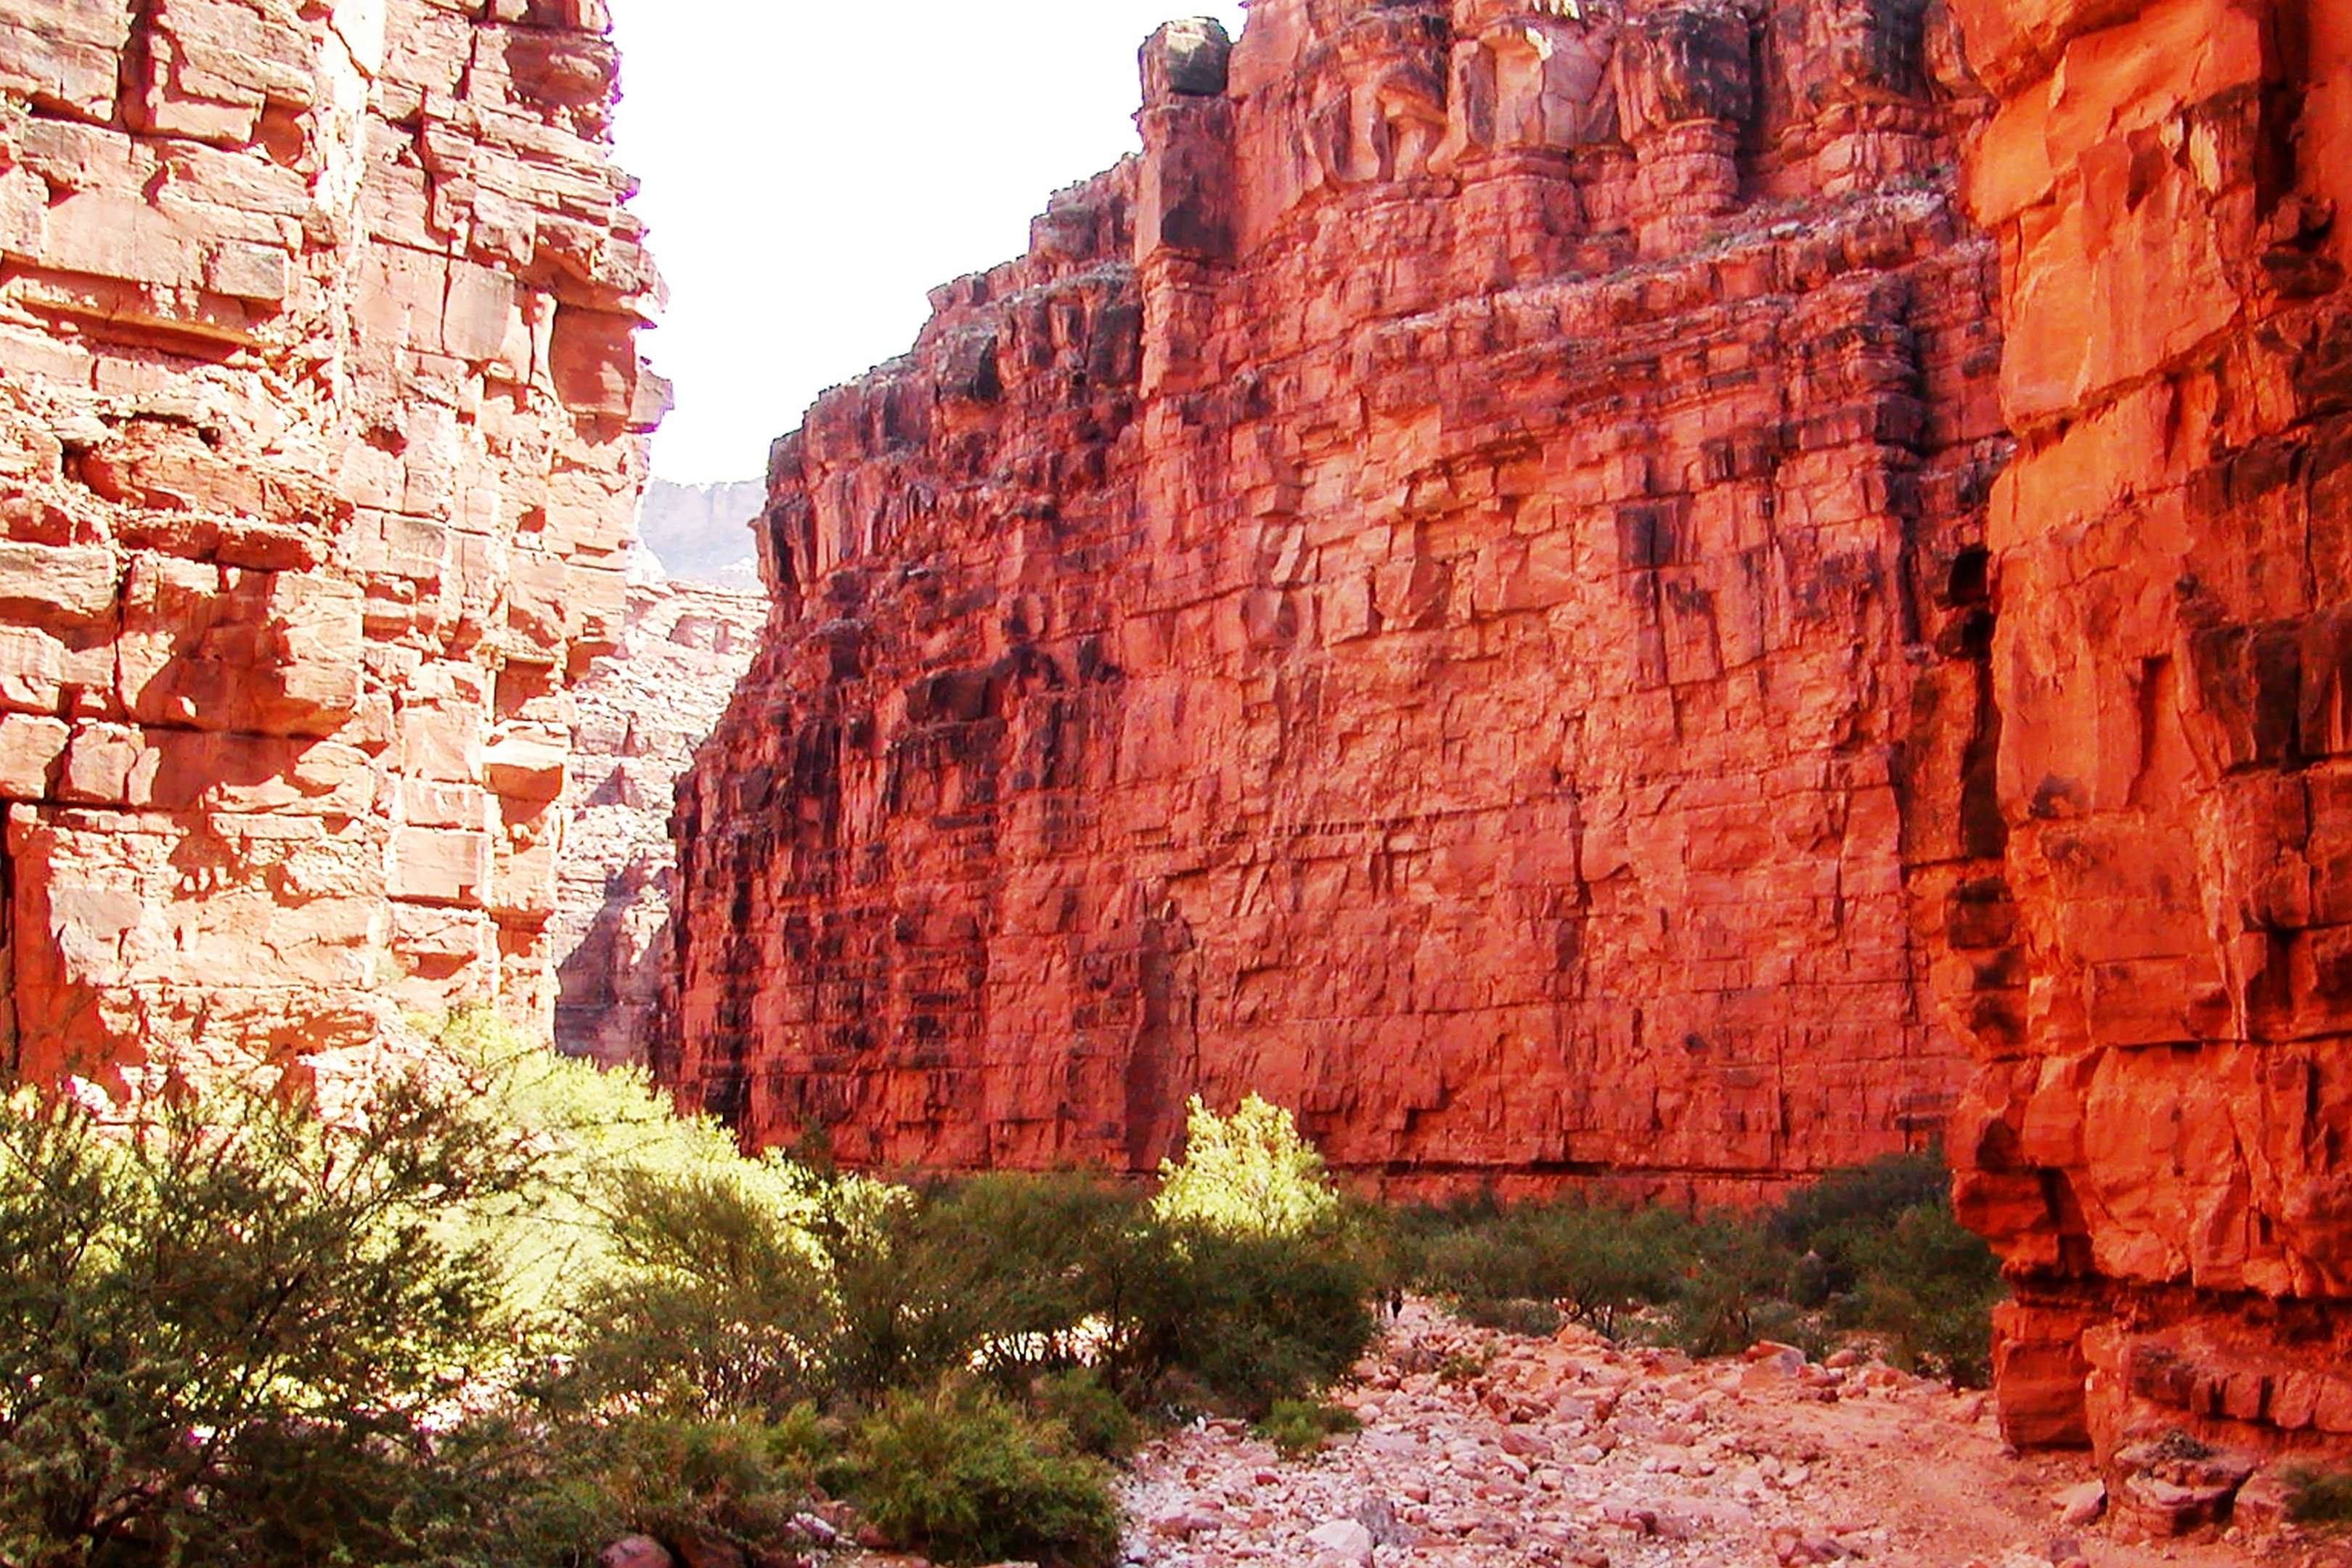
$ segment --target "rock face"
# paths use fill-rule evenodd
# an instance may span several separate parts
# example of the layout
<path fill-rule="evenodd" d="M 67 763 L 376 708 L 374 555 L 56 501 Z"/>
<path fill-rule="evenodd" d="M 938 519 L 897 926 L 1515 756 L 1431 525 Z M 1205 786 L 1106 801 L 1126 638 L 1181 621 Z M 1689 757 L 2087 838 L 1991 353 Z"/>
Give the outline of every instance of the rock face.
<path fill-rule="evenodd" d="M 656 479 L 646 489 L 636 525 L 641 544 L 654 554 L 669 580 L 745 592 L 757 591 L 756 546 L 751 522 L 766 506 L 766 486 L 758 480 L 686 486 Z"/>
<path fill-rule="evenodd" d="M 670 908 L 676 882 L 676 859 L 669 827 L 677 779 L 716 722 L 751 659 L 769 611 L 766 596 L 673 584 L 632 586 L 620 647 L 593 665 L 576 689 L 577 721 L 570 765 L 568 825 L 551 935 L 560 984 L 554 1031 L 559 1049 L 609 1064 L 644 1062 L 654 1036 L 662 980 L 671 962 Z"/>
<path fill-rule="evenodd" d="M 615 68 L 599 0 L 28 0 L 0 28 L 0 788 L 9 806 L 0 896 L 0 1054 L 32 1077 L 164 1051 L 227 1058 L 327 1050 L 372 1037 L 388 1010 L 485 1000 L 542 1021 L 553 1000 L 549 946 L 573 673 L 620 631 L 620 561 L 662 388 L 641 371 L 633 340 L 657 286 L 604 151 Z"/>
<path fill-rule="evenodd" d="M 1170 1149 L 1189 1093 L 1229 1103 L 1252 1089 L 1295 1107 L 1336 1164 L 1410 1187 L 1613 1177 L 1649 1191 L 1735 1198 L 1932 1136 L 1966 1076 L 1965 1053 L 1932 1011 L 1906 878 L 1972 886 L 1998 864 L 1983 501 L 2009 447 L 1997 407 L 1996 253 L 1958 212 L 1949 172 L 1983 106 L 1941 5 L 1880 0 L 1765 6 L 1262 0 L 1237 47 L 1209 23 L 1174 25 L 1145 51 L 1144 155 L 1054 200 L 1023 259 L 946 287 L 913 353 L 826 397 L 774 452 L 761 546 L 777 624 L 681 796 L 682 937 L 663 1071 L 761 1142 L 816 1123 L 849 1161 L 973 1167 L 1090 1161 L 1142 1169 Z"/>
<path fill-rule="evenodd" d="M 2002 245 L 2003 405 L 2021 450 L 1995 489 L 1987 541 L 1995 605 L 1990 693 L 1999 716 L 1995 791 L 2007 846 L 1997 864 L 1950 889 L 1937 964 L 1983 1067 L 1954 1130 L 1964 1213 L 2005 1252 L 2021 1296 L 2004 1321 L 2000 1381 L 2006 1424 L 2020 1441 L 2095 1439 L 2122 1497 L 2135 1495 L 2113 1457 L 2137 1439 L 2179 1429 L 2221 1447 L 2352 1444 L 2352 298 L 2343 288 L 2352 220 L 2352 16 L 2343 5 L 2212 0 L 2126 5 L 2062 0 L 1952 0 L 1973 66 L 2002 105 L 1968 158 L 1968 200 Z"/>

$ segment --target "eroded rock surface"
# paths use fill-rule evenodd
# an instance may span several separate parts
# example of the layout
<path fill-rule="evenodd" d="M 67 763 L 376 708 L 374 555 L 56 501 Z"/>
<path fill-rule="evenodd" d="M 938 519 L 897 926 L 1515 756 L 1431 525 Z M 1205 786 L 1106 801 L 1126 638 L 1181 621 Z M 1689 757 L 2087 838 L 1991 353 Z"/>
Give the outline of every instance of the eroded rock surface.
<path fill-rule="evenodd" d="M 609 1064 L 646 1061 L 664 975 L 672 958 L 670 911 L 677 879 L 670 825 L 677 781 L 717 721 L 753 652 L 769 610 L 765 596 L 671 583 L 632 586 L 621 643 L 578 683 L 569 788 L 571 813 L 551 934 L 560 983 L 554 1034 L 559 1049 Z"/>
<path fill-rule="evenodd" d="M 390 1009 L 485 1001 L 543 1024 L 554 992 L 546 927 L 553 910 L 573 675 L 619 635 L 627 530 L 663 389 L 641 370 L 633 340 L 657 287 L 605 149 L 615 67 L 599 0 L 400 0 L 297 6 L 287 0 L 27 0 L 0 32 L 0 796 L 10 804 L 0 883 L 0 1056 L 31 1077 L 162 1052 L 226 1058 L 347 1049 L 374 1037 Z"/>
<path fill-rule="evenodd" d="M 1236 47 L 1206 24 L 1169 28 L 1145 51 L 1144 155 L 1054 199 L 1024 259 L 946 287 L 913 353 L 826 397 L 775 451 L 761 548 L 778 628 L 682 795 L 682 957 L 666 1068 L 693 1099 L 772 1142 L 820 1124 L 846 1160 L 969 1168 L 1087 1161 L 1144 1169 L 1170 1150 L 1189 1093 L 1290 1104 L 1337 1165 L 1413 1184 L 1545 1185 L 1602 1175 L 1655 1193 L 1738 1198 L 1932 1136 L 1965 1076 L 1962 1051 L 1929 1005 L 1906 870 L 1999 854 L 1985 716 L 1983 499 L 2008 447 L 1996 402 L 1995 253 L 1959 213 L 1948 173 L 1982 107 L 1940 8 L 1898 4 L 1550 5 L 1265 0 Z"/>
<path fill-rule="evenodd" d="M 2002 105 L 1968 156 L 1969 204 L 2002 246 L 2003 405 L 2021 449 L 1995 488 L 1987 540 L 1997 625 L 1989 675 L 2000 734 L 1995 784 L 2006 852 L 1958 879 L 1922 923 L 1942 930 L 1941 987 L 1984 1062 L 1955 1131 L 1964 1213 L 2004 1251 L 2022 1295 L 2004 1320 L 2000 1384 L 2009 1430 L 2021 1441 L 2095 1439 L 2105 1459 L 2175 1429 L 2223 1447 L 2352 1447 L 2352 299 L 2343 285 L 2352 231 L 2352 12 L 2341 5 L 2203 0 L 2120 6 L 2077 0 L 1951 0 L 1972 64 Z"/>
<path fill-rule="evenodd" d="M 656 559 L 669 581 L 749 593 L 757 591 L 756 548 L 751 524 L 765 504 L 765 484 L 756 480 L 684 486 L 656 479 L 647 486 L 638 518 L 640 544 Z"/>

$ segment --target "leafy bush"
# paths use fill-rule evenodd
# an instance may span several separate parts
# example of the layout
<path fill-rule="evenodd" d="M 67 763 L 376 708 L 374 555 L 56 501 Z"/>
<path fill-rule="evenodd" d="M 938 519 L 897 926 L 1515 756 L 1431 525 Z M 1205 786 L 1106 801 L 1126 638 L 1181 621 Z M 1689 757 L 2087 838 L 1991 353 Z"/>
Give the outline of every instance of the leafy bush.
<path fill-rule="evenodd" d="M 1991 1310 L 2007 1294 L 1997 1259 L 1983 1239 L 1959 1224 L 1948 1205 L 1924 1204 L 1901 1211 L 1890 1226 L 1854 1237 L 1848 1246 L 1859 1278 L 1856 1293 L 1861 1324 L 1888 1335 L 1898 1363 L 1932 1371 L 1963 1386 L 1984 1387 L 1990 1379 Z"/>
<path fill-rule="evenodd" d="M 1297 1238 L 1180 1229 L 1161 1234 L 1160 1264 L 1133 1283 L 1116 1350 L 1129 1387 L 1149 1390 L 1176 1373 L 1221 1406 L 1252 1417 L 1262 1416 L 1276 1399 L 1298 1396 L 1345 1373 L 1370 1342 L 1376 1331 L 1364 1267 L 1337 1237 Z"/>
<path fill-rule="evenodd" d="M 1033 1386 L 1031 1404 L 1043 1420 L 1060 1425 L 1078 1450 L 1111 1461 L 1122 1461 L 1131 1455 L 1142 1436 L 1136 1417 L 1092 1369 L 1081 1367 L 1041 1375 Z"/>
<path fill-rule="evenodd" d="M 459 1394 L 494 1381 L 517 1351 L 490 1249 L 448 1239 L 446 1212 L 516 1194 L 530 1173 L 514 1139 L 415 1078 L 381 1085 L 343 1121 L 324 1123 L 308 1104 L 250 1093 L 160 1099 L 112 1130 L 79 1104 L 19 1093 L 0 1110 L 0 1561 L 40 1568 L 214 1558 L 251 1565 L 392 1562 L 464 1550 L 494 1526 L 483 1505 L 523 1452 L 497 1422 L 463 1423 Z"/>
<path fill-rule="evenodd" d="M 1067 1436 L 1057 1427 L 1024 1417 L 984 1384 L 958 1381 L 928 1394 L 896 1393 L 857 1428 L 858 1468 L 853 1493 L 868 1518 L 891 1539 L 949 1563 L 991 1563 L 1017 1558 L 1080 1565 L 1106 1563 L 1117 1554 L 1119 1518 L 1104 1466 L 1067 1451 Z"/>
<path fill-rule="evenodd" d="M 1703 1354 L 1730 1353 L 1763 1336 L 1823 1351 L 1840 1331 L 1870 1331 L 1885 1337 L 1896 1359 L 1970 1384 L 1989 1374 L 1990 1311 L 2004 1292 L 1993 1254 L 1953 1218 L 1941 1154 L 1931 1150 L 1834 1173 L 1763 1215 L 1700 1215 L 1571 1200 L 1502 1210 L 1489 1198 L 1398 1215 L 1387 1228 L 1388 1246 L 1420 1286 L 1446 1297 L 1473 1322 L 1526 1332 L 1548 1331 L 1550 1306 L 1612 1338 L 1632 1331 Z"/>
<path fill-rule="evenodd" d="M 1780 1302 L 1791 1262 L 1785 1251 L 1773 1245 L 1765 1227 L 1741 1215 L 1717 1213 L 1701 1218 L 1687 1231 L 1687 1250 L 1656 1326 L 1657 1338 L 1697 1356 L 1726 1355 L 1744 1350 L 1759 1337 L 1759 1318 Z"/>
<path fill-rule="evenodd" d="M 1190 1101 L 1185 1152 L 1181 1162 L 1163 1162 L 1154 1213 L 1165 1224 L 1232 1235 L 1294 1237 L 1331 1231 L 1340 1215 L 1340 1197 L 1327 1179 L 1322 1156 L 1300 1134 L 1289 1111 L 1251 1094 L 1229 1119 L 1217 1117 L 1197 1096 Z"/>
<path fill-rule="evenodd" d="M 1041 1372 L 1071 1369 L 1096 1357 L 1109 1328 L 1124 1314 L 1144 1268 L 1159 1266 L 1147 1205 L 1139 1194 L 1097 1178 L 1074 1174 L 1032 1175 L 989 1174 L 971 1179 L 937 1194 L 924 1208 L 918 1259 L 971 1314 L 971 1360 L 1013 1388 Z"/>
<path fill-rule="evenodd" d="M 814 1202 L 814 1184 L 803 1171 L 781 1159 L 743 1157 L 732 1132 L 710 1117 L 682 1115 L 643 1068 L 601 1068 L 525 1037 L 490 1008 L 461 1010 L 429 1032 L 443 1056 L 470 1077 L 480 1117 L 524 1140 L 535 1154 L 535 1178 L 527 1200 L 462 1215 L 469 1240 L 493 1242 L 503 1260 L 511 1300 L 528 1310 L 557 1307 L 582 1280 L 630 1269 L 629 1260 L 614 1257 L 615 1226 L 608 1198 L 638 1180 L 721 1178 L 788 1225 L 806 1229 Z"/>
<path fill-rule="evenodd" d="M 770 1419 L 826 1394 L 836 1334 L 827 1280 L 809 1241 L 749 1186 L 722 1166 L 689 1174 L 623 1172 L 607 1199 L 606 1266 L 576 1288 L 572 1304 L 572 1368 L 564 1391 L 591 1410 L 649 1410 L 706 1421 L 747 1415 Z"/>
<path fill-rule="evenodd" d="M 1623 1313 L 1673 1300 L 1695 1266 L 1700 1229 L 1675 1211 L 1570 1201 L 1472 1217 L 1467 1225 L 1438 1234 L 1425 1246 L 1422 1282 L 1451 1299 L 1466 1318 L 1487 1326 L 1540 1334 L 1557 1328 L 1560 1311 L 1606 1334 L 1615 1335 Z"/>
<path fill-rule="evenodd" d="M 810 1500 L 808 1476 L 785 1433 L 753 1424 L 684 1420 L 635 1415 L 600 1426 L 570 1429 L 545 1473 L 520 1500 L 516 1525 L 500 1555 L 508 1562 L 581 1560 L 599 1546 L 628 1533 L 643 1533 L 671 1543 L 725 1542 L 757 1552 L 795 1543 L 793 1521 Z"/>
<path fill-rule="evenodd" d="M 2310 1525 L 2352 1525 L 2352 1471 L 2326 1470 L 2307 1466 L 2294 1466 L 2283 1474 L 2287 1489 L 2287 1515 L 2293 1522 Z"/>
<path fill-rule="evenodd" d="M 1913 1208 L 1949 1208 L 1950 1175 L 1939 1149 L 1882 1157 L 1865 1164 L 1830 1173 L 1815 1184 L 1792 1194 L 1766 1218 L 1770 1239 L 1808 1263 L 1793 1288 L 1800 1306 L 1817 1307 L 1856 1289 L 1863 1265 L 1855 1251 Z"/>
<path fill-rule="evenodd" d="M 1265 1419 L 1258 1424 L 1258 1431 L 1287 1457 L 1295 1458 L 1318 1450 L 1331 1437 L 1359 1431 L 1362 1423 L 1351 1410 L 1313 1400 L 1276 1399 Z"/>

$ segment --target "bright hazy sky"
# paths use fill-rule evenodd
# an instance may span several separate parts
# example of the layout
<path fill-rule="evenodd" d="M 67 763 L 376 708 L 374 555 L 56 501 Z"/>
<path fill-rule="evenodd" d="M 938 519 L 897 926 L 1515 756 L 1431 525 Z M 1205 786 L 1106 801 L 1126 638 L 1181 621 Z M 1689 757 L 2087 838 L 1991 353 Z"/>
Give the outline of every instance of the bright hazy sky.
<path fill-rule="evenodd" d="M 1240 0 L 612 0 L 624 73 L 618 155 L 644 186 L 633 208 L 646 221 L 672 298 L 663 326 L 647 345 L 655 367 L 676 383 L 677 405 L 655 442 L 655 472 L 681 483 L 762 477 L 769 441 L 793 427 L 816 394 L 906 350 L 926 316 L 929 289 L 1024 251 L 1028 221 L 1055 190 L 1094 174 L 1136 147 L 1137 47 L 1160 22 L 1181 16 L 1216 16 L 1238 34 Z"/>

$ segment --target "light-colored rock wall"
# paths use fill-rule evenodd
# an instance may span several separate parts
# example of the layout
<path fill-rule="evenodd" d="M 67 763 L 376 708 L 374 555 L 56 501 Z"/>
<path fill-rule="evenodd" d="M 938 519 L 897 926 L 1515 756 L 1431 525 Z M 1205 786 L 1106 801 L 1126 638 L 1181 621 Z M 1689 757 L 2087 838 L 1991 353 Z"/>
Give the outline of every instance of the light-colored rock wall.
<path fill-rule="evenodd" d="M 2110 1460 L 2137 1436 L 2179 1427 L 2227 1445 L 2352 1445 L 2352 11 L 2332 0 L 1953 1 L 1971 61 L 2002 106 L 1968 155 L 1968 200 L 2002 246 L 2003 404 L 2021 451 L 1995 490 L 1987 534 L 1998 619 L 1991 668 L 2006 855 L 1949 910 L 1942 984 L 1983 1064 L 1955 1132 L 1964 1211 L 2004 1252 L 2022 1290 L 2003 1323 L 2001 1395 L 2011 1432 L 2023 1441 L 2094 1438 Z"/>
<path fill-rule="evenodd" d="M 822 1126 L 845 1159 L 967 1167 L 1088 1161 L 1148 1170 L 1179 1135 L 1186 1095 L 1262 1092 L 1295 1108 L 1335 1163 L 1408 1188 L 1611 1180 L 1665 1194 L 1742 1198 L 1935 1135 L 1966 1065 L 1928 1000 L 1906 879 L 1999 852 L 1969 826 L 1990 796 L 1980 719 L 1982 495 L 2000 458 L 1992 247 L 1958 214 L 1950 173 L 1979 107 L 1939 13 L 1916 4 L 1557 5 L 1265 0 L 1234 48 L 1204 26 L 1172 26 L 1147 52 L 1143 157 L 1055 200 L 1024 259 L 945 288 L 912 354 L 825 398 L 775 451 L 763 542 L 775 631 L 681 798 L 684 888 L 674 1074 L 690 1096 L 772 1142 Z"/>
<path fill-rule="evenodd" d="M 555 1039 L 560 1049 L 609 1065 L 646 1063 L 654 1047 L 662 983 L 672 959 L 671 906 L 677 880 L 671 822 L 677 780 L 718 721 L 759 643 L 770 605 L 764 595 L 668 583 L 631 587 L 621 646 L 595 663 L 576 689 L 577 717 L 570 770 L 570 822 L 559 870 L 558 906 L 551 934 L 559 983 Z"/>
<path fill-rule="evenodd" d="M 303 1054 L 371 1037 L 388 1010 L 486 1001 L 544 1024 L 553 1001 L 549 947 L 573 676 L 620 633 L 623 551 L 662 393 L 633 346 L 658 287 L 605 150 L 616 70 L 599 0 L 16 0 L 0 32 L 0 797 L 8 802 L 0 1011 L 17 1068 L 36 1076 L 157 1052 Z"/>

